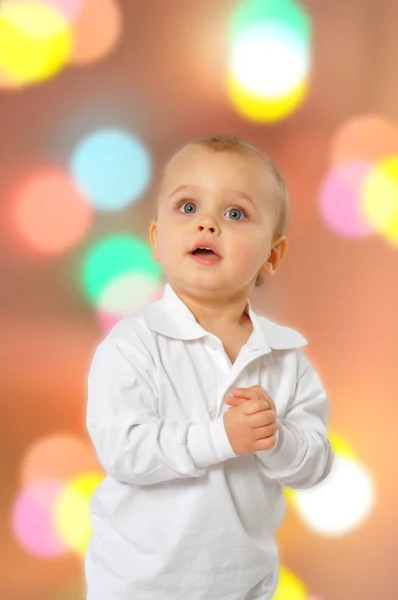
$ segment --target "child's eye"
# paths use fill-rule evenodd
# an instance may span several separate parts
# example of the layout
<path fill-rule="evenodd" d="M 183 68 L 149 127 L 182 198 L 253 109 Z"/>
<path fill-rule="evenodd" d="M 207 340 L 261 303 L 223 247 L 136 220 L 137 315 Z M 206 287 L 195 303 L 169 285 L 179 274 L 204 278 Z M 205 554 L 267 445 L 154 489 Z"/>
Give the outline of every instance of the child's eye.
<path fill-rule="evenodd" d="M 183 212 L 187 214 L 191 214 L 196 211 L 194 210 L 193 210 L 190 208 L 189 210 L 185 210 L 185 207 L 193 207 L 193 209 L 195 209 L 196 208 L 194 203 L 190 202 L 181 202 L 183 203 L 179 203 L 178 208 L 181 212 Z M 183 209 L 182 211 L 180 210 Z"/>
<path fill-rule="evenodd" d="M 194 202 L 184 200 L 180 200 L 177 205 L 176 209 L 185 214 L 193 214 L 197 212 L 197 208 Z M 243 208 L 239 207 L 235 207 L 228 210 L 225 214 L 231 213 L 230 220 L 240 221 L 248 218 L 248 214 Z"/>
<path fill-rule="evenodd" d="M 248 217 L 247 212 L 240 208 L 233 208 L 228 210 L 226 214 L 231 213 L 231 220 L 237 220 L 235 221 L 243 220 Z"/>

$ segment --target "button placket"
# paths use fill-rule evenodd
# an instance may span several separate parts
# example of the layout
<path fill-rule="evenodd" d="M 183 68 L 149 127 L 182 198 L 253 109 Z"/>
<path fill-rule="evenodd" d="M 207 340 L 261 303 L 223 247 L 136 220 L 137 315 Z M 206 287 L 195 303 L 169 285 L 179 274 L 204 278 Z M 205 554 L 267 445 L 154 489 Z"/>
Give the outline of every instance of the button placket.
<path fill-rule="evenodd" d="M 220 341 L 215 336 L 208 336 L 207 345 L 216 368 L 215 367 L 216 387 L 216 393 L 215 404 L 208 402 L 208 408 L 211 418 L 215 418 L 218 413 L 218 409 L 220 402 L 220 395 L 225 387 L 225 380 L 229 375 L 231 371 L 231 367 L 228 361 Z"/>
<path fill-rule="evenodd" d="M 220 387 L 218 384 L 218 377 L 217 382 L 218 398 L 217 400 L 219 408 L 221 406 L 221 414 L 223 414 L 228 408 L 224 401 L 225 396 L 229 395 L 234 387 L 238 387 L 237 382 L 242 373 L 247 367 L 251 363 L 268 352 L 263 349 L 257 347 L 251 349 L 243 354 L 234 364 L 232 368 L 228 370 L 227 376 L 222 378 Z"/>

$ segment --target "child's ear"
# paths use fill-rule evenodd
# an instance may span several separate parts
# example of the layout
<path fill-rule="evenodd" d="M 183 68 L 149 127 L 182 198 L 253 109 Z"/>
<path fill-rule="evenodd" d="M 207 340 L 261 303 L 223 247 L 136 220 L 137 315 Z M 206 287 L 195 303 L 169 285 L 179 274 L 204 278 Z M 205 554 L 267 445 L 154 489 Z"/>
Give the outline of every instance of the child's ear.
<path fill-rule="evenodd" d="M 279 236 L 273 245 L 266 261 L 261 268 L 259 272 L 259 280 L 262 282 L 258 284 L 260 285 L 264 282 L 264 277 L 274 275 L 280 267 L 284 257 L 286 255 L 289 246 L 287 238 L 284 236 Z"/>
<path fill-rule="evenodd" d="M 149 236 L 152 249 L 152 256 L 155 261 L 159 260 L 158 252 L 157 237 L 157 222 L 153 220 L 150 225 L 149 232 Z"/>

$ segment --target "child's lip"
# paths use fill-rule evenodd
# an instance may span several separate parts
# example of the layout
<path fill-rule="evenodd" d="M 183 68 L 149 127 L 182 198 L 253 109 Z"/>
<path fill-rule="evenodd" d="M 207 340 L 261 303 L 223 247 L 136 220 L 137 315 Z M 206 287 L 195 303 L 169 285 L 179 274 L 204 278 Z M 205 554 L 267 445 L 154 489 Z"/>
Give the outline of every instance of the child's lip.
<path fill-rule="evenodd" d="M 200 264 L 205 265 L 210 265 L 219 263 L 222 259 L 220 256 L 214 253 L 214 254 L 208 256 L 196 255 L 192 253 L 190 253 L 191 257 L 197 262 Z"/>
<path fill-rule="evenodd" d="M 193 246 L 190 252 L 190 254 L 191 254 L 200 247 L 204 247 L 209 248 L 218 256 L 220 256 L 220 255 L 217 249 L 214 244 L 211 243 L 206 241 L 199 241 Z"/>

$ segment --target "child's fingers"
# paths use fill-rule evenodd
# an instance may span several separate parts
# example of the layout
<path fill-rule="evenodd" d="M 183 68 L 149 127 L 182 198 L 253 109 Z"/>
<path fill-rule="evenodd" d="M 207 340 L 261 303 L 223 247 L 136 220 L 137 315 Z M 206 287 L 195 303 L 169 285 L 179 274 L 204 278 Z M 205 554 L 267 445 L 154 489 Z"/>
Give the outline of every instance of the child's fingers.
<path fill-rule="evenodd" d="M 226 396 L 225 401 L 231 407 L 235 407 L 240 406 L 247 401 L 246 399 L 235 397 L 227 397 Z"/>
<path fill-rule="evenodd" d="M 271 409 L 271 405 L 267 400 L 263 399 L 262 400 L 256 399 L 247 400 L 243 406 L 242 404 L 242 411 L 247 415 L 252 415 L 264 411 Z"/>
<path fill-rule="evenodd" d="M 233 395 L 236 396 L 246 398 L 252 398 L 256 397 L 257 394 L 258 396 L 258 390 L 257 392 L 252 388 L 237 388 L 233 390 Z"/>
<path fill-rule="evenodd" d="M 253 399 L 266 400 L 271 408 L 275 409 L 275 404 L 272 399 L 263 387 L 257 385 L 246 388 L 235 388 L 233 391 L 234 396 L 237 396 L 248 399 Z"/>
<path fill-rule="evenodd" d="M 248 399 L 240 398 L 235 396 L 233 397 L 226 397 L 225 400 L 226 404 L 228 404 L 230 408 L 241 407 L 245 414 L 250 415 L 267 410 L 271 407 L 269 402 L 263 399 L 259 400 L 258 398 Z"/>
<path fill-rule="evenodd" d="M 253 386 L 246 388 L 237 388 L 233 390 L 233 395 L 241 397 L 248 399 L 267 399 L 268 401 L 269 396 L 265 390 L 261 386 L 255 385 L 257 386 Z"/>

